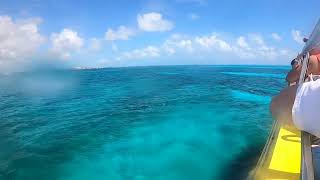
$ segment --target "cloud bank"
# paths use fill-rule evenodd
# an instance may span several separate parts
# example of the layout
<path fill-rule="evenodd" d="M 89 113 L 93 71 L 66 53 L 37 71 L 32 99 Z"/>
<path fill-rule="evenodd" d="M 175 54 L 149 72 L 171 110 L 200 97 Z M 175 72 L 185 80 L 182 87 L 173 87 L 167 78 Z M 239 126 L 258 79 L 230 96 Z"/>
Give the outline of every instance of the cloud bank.
<path fill-rule="evenodd" d="M 149 46 L 145 48 L 137 49 L 123 53 L 118 59 L 145 59 L 149 58 L 172 57 L 179 57 L 185 55 L 191 59 L 207 58 L 218 57 L 222 59 L 234 59 L 234 63 L 240 62 L 242 61 L 238 61 L 242 59 L 251 60 L 260 60 L 260 63 L 274 62 L 279 59 L 286 59 L 295 55 L 291 50 L 278 48 L 267 44 L 262 36 L 257 34 L 249 34 L 245 36 L 240 36 L 237 38 L 229 40 L 231 38 L 224 38 L 216 33 L 213 33 L 209 35 L 195 36 L 187 36 L 176 34 L 173 35 L 160 45 L 156 46 Z"/>
<path fill-rule="evenodd" d="M 150 59 L 167 62 L 171 59 L 176 59 L 181 60 L 176 64 L 185 64 L 185 60 L 195 60 L 192 62 L 196 65 L 199 59 L 211 59 L 210 63 L 218 58 L 220 64 L 231 61 L 235 64 L 248 63 L 246 62 L 270 64 L 278 64 L 276 60 L 292 58 L 295 54 L 290 49 L 280 48 L 278 44 L 270 45 L 270 44 L 284 39 L 279 34 L 273 33 L 263 36 L 259 33 L 255 33 L 242 35 L 228 34 L 223 35 L 218 32 L 213 32 L 209 34 L 196 35 L 190 34 L 169 33 L 174 27 L 174 23 L 164 18 L 162 14 L 154 12 L 137 15 L 137 26 L 141 31 L 134 30 L 134 28 L 122 25 L 114 29 L 110 28 L 100 37 L 94 37 L 88 38 L 81 36 L 76 30 L 68 28 L 64 28 L 59 32 L 52 33 L 47 37 L 41 34 L 39 31 L 40 18 L 25 19 L 17 21 L 8 16 L 0 16 L 0 69 L 7 69 L 11 67 L 23 66 L 24 63 L 35 57 L 39 56 L 40 52 L 51 59 L 62 60 L 68 59 L 74 61 L 76 57 L 82 61 L 96 59 L 92 64 L 97 64 L 98 59 L 107 59 L 109 63 L 99 63 L 117 66 L 117 61 L 122 61 L 121 66 L 130 65 L 132 61 L 140 62 L 140 60 L 145 60 Z M 115 41 L 126 41 L 134 36 L 138 36 L 148 32 L 166 32 L 163 40 L 155 44 L 147 41 L 141 44 L 133 41 L 120 43 Z M 292 30 L 292 38 L 302 45 L 302 39 L 301 32 L 297 30 Z M 143 61 L 148 65 L 148 61 Z"/>

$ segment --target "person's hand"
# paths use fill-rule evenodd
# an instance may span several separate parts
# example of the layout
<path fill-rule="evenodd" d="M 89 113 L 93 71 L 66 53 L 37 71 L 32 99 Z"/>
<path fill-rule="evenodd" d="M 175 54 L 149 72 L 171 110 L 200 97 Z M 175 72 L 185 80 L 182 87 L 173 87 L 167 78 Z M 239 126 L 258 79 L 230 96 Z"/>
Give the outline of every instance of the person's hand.
<path fill-rule="evenodd" d="M 295 71 L 301 72 L 302 66 L 303 65 L 298 65 L 295 67 Z"/>

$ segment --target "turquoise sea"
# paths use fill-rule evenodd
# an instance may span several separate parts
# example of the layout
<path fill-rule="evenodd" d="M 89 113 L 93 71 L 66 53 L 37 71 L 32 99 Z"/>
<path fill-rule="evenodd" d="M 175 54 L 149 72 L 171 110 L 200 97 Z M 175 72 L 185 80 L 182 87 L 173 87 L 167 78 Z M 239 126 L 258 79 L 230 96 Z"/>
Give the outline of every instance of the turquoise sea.
<path fill-rule="evenodd" d="M 162 180 L 187 180 L 244 179 L 255 164 L 267 138 L 272 122 L 269 112 L 269 103 L 273 95 L 286 86 L 284 78 L 289 67 L 273 66 L 159 66 L 157 67 L 143 67 L 111 68 L 91 70 L 46 70 L 0 76 L 0 179 L 7 180 Z"/>

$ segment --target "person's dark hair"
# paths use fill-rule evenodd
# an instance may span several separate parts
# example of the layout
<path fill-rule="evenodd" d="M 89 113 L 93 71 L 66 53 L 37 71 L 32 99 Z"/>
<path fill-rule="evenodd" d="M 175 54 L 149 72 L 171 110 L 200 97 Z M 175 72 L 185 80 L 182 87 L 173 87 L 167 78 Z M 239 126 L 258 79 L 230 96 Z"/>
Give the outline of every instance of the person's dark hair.
<path fill-rule="evenodd" d="M 297 59 L 293 59 L 290 64 L 291 64 L 291 66 L 298 62 L 298 60 Z"/>

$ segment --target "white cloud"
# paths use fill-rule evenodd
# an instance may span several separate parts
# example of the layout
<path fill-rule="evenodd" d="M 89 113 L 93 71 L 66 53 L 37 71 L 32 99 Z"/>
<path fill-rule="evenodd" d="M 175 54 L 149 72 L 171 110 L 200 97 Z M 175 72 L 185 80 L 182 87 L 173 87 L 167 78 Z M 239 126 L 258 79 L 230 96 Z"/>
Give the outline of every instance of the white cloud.
<path fill-rule="evenodd" d="M 89 50 L 98 51 L 101 49 L 101 40 L 100 40 L 96 38 L 91 38 L 89 41 Z"/>
<path fill-rule="evenodd" d="M 162 14 L 153 12 L 152 12 L 150 13 L 149 13 L 141 15 L 139 14 L 137 17 L 138 25 L 141 30 L 146 31 L 152 32 L 159 31 L 161 32 L 166 31 L 173 29 L 174 25 L 171 21 L 164 19 L 163 20 Z"/>
<path fill-rule="evenodd" d="M 41 21 L 40 19 L 30 19 L 19 21 L 13 21 L 11 17 L 7 16 L 0 16 L 0 69 L 11 68 L 8 66 L 20 66 L 22 62 L 26 61 L 33 53 L 35 53 L 39 46 L 44 42 L 45 38 L 40 34 L 38 30 L 38 26 Z"/>
<path fill-rule="evenodd" d="M 127 40 L 132 36 L 135 34 L 133 30 L 124 26 L 119 26 L 117 30 L 113 30 L 109 28 L 105 34 L 105 39 L 109 41 L 122 40 Z"/>
<path fill-rule="evenodd" d="M 123 55 L 119 58 L 122 59 L 138 59 L 159 57 L 160 55 L 160 51 L 158 47 L 152 46 L 147 46 L 146 48 L 138 49 L 133 50 L 128 52 L 123 53 Z"/>
<path fill-rule="evenodd" d="M 271 33 L 271 37 L 275 40 L 280 41 L 278 40 L 282 40 L 281 36 L 279 34 L 275 33 Z"/>
<path fill-rule="evenodd" d="M 197 37 L 195 38 L 195 42 L 206 48 L 213 48 L 218 50 L 227 52 L 228 51 L 232 50 L 231 46 L 225 41 L 219 38 L 215 35 L 210 35 L 212 36 L 207 36 Z"/>
<path fill-rule="evenodd" d="M 188 16 L 188 18 L 192 20 L 196 20 L 200 18 L 200 16 L 194 13 L 190 13 Z"/>
<path fill-rule="evenodd" d="M 191 40 L 181 40 L 177 42 L 176 45 L 177 47 L 187 50 L 188 52 L 192 52 L 193 51 L 192 42 Z"/>
<path fill-rule="evenodd" d="M 84 40 L 80 37 L 79 37 L 77 32 L 70 29 L 64 29 L 59 33 L 52 33 L 50 39 L 51 39 L 52 47 L 51 49 L 53 53 L 55 53 L 59 55 L 61 59 L 66 59 L 70 58 L 72 53 L 80 50 L 84 43 Z"/>
<path fill-rule="evenodd" d="M 183 51 L 185 52 L 192 53 L 194 50 L 192 39 L 188 39 L 188 37 L 183 37 L 183 36 L 179 34 L 175 34 L 173 35 L 163 43 L 162 47 L 161 47 L 164 52 L 168 55 L 172 55 L 179 51 Z"/>
<path fill-rule="evenodd" d="M 248 48 L 249 46 L 247 42 L 245 37 L 241 36 L 237 39 L 237 45 L 242 48 Z"/>
<path fill-rule="evenodd" d="M 301 32 L 297 30 L 292 30 L 291 33 L 294 40 L 300 44 L 301 44 L 305 43 L 303 41 L 303 37 L 301 36 Z"/>

